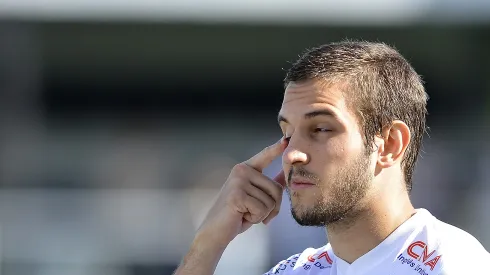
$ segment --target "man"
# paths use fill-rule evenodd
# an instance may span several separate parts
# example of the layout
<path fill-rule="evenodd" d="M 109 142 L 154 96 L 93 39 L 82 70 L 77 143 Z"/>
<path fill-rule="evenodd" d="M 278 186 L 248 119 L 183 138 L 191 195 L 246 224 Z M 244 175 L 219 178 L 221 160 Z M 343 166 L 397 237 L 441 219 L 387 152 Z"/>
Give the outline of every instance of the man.
<path fill-rule="evenodd" d="M 308 51 L 289 70 L 285 79 L 285 93 L 278 120 L 284 137 L 247 161 L 234 167 L 217 200 L 199 229 L 189 251 L 175 274 L 212 274 L 225 248 L 238 235 L 258 223 L 266 224 L 277 215 L 284 185 L 289 196 L 292 215 L 301 226 L 325 226 L 329 243 L 321 248 L 309 248 L 277 264 L 266 274 L 394 275 L 416 275 L 490 274 L 486 264 L 490 262 L 490 255 L 474 237 L 462 230 L 439 221 L 424 209 L 414 209 L 408 196 L 412 185 L 412 176 L 424 133 L 427 97 L 420 77 L 399 53 L 385 44 L 349 41 L 321 46 Z M 260 173 L 270 162 L 282 154 L 283 170 L 273 181 Z"/>

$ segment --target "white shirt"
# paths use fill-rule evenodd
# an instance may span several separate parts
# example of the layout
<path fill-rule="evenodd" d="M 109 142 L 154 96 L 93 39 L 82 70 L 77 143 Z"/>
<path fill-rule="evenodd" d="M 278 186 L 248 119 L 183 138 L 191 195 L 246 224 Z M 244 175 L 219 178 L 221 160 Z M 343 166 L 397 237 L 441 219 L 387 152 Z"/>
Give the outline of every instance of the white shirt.
<path fill-rule="evenodd" d="M 318 249 L 309 248 L 280 262 L 265 275 L 279 274 L 284 275 L 314 274 L 331 275 L 472 275 L 480 274 L 485 275 L 490 275 L 490 255 L 478 240 L 468 233 L 460 229 L 439 220 L 433 216 L 426 209 L 417 209 L 417 213 L 401 225 L 379 245 L 350 264 L 335 256 L 330 243 Z"/>

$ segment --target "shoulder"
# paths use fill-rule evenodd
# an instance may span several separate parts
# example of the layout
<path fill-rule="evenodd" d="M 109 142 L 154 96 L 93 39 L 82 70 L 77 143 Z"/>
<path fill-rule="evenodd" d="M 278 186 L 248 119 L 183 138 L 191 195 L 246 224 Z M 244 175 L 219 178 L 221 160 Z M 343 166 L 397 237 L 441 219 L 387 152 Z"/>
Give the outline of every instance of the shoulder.
<path fill-rule="evenodd" d="M 427 224 L 426 235 L 427 241 L 426 246 L 421 251 L 422 257 L 429 257 L 426 253 L 430 253 L 433 249 L 437 251 L 436 254 L 440 255 L 439 261 L 441 271 L 439 274 L 443 275 L 462 274 L 469 274 L 486 269 L 486 265 L 490 262 L 490 254 L 474 236 L 462 229 L 439 220 L 433 216 L 432 222 Z"/>
<path fill-rule="evenodd" d="M 334 254 L 333 253 L 330 245 L 328 244 L 320 248 L 306 248 L 303 252 L 293 255 L 277 264 L 270 270 L 263 275 L 282 274 L 280 275 L 295 274 L 321 274 L 328 275 L 332 266 Z"/>
<path fill-rule="evenodd" d="M 454 254 L 458 254 L 459 258 L 469 257 L 473 258 L 476 256 L 488 256 L 488 253 L 481 243 L 472 235 L 464 230 L 455 226 L 446 223 L 436 219 L 435 220 L 432 226 L 434 231 L 436 234 L 441 252 L 451 255 Z"/>

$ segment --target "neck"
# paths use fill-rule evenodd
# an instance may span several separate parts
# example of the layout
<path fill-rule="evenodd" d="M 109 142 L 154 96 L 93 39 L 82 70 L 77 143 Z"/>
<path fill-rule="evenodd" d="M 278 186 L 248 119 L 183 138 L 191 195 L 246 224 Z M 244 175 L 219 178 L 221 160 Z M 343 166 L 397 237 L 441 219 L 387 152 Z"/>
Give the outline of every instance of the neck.
<path fill-rule="evenodd" d="M 327 226 L 327 236 L 335 255 L 348 263 L 352 263 L 359 258 L 377 246 L 393 232 L 397 228 L 414 214 L 415 210 L 410 201 L 408 194 L 405 190 L 396 190 L 397 194 L 391 193 L 391 195 L 384 194 L 373 197 L 366 204 L 363 210 L 355 211 L 355 215 L 342 220 L 333 224 Z"/>

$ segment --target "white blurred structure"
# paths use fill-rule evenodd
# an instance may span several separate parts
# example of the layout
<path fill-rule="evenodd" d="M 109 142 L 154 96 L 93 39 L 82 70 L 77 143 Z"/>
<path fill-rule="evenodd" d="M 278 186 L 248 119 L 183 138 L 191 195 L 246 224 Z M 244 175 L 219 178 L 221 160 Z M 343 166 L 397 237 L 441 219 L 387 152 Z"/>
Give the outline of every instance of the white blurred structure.
<path fill-rule="evenodd" d="M 345 1 L 323 0 L 273 0 L 269 1 L 249 0 L 228 1 L 224 0 L 188 0 L 174 1 L 142 0 L 138 1 L 122 0 L 107 0 L 103 1 L 93 0 L 1 0 L 0 5 L 0 18 L 7 18 L 35 20 L 126 20 L 176 22 L 213 22 L 284 23 L 347 24 L 395 25 L 428 22 L 446 22 L 457 23 L 466 22 L 481 23 L 490 21 L 490 1 L 480 0 L 450 0 L 446 1 L 436 0 L 377 0 L 371 1 L 355 0 Z"/>

